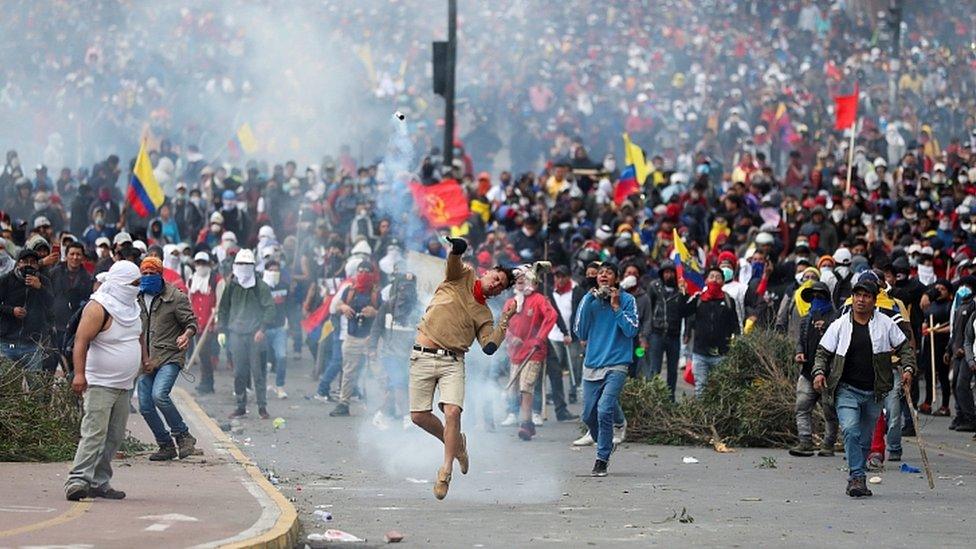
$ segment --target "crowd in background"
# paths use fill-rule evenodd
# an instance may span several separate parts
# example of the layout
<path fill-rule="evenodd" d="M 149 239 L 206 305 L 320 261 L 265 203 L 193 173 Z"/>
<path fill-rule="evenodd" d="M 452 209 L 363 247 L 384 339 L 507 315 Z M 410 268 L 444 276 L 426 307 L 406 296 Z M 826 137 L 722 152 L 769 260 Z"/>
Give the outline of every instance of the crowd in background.
<path fill-rule="evenodd" d="M 31 7 L 29 19 L 4 21 L 36 49 L 33 57 L 9 64 L 0 83 L 0 121 L 32 113 L 37 138 L 49 139 L 44 151 L 24 158 L 11 148 L 0 174 L 0 292 L 4 354 L 19 360 L 54 340 L 90 292 L 91 279 L 77 274 L 104 272 L 121 253 L 159 253 L 173 283 L 189 283 L 200 252 L 227 278 L 239 249 L 254 250 L 259 272 L 264 261 L 277 261 L 287 296 L 279 299 L 294 346 L 306 336 L 299 322 L 336 289 L 327 281 L 355 277 L 362 262 L 375 263 L 379 282 L 386 283 L 408 249 L 445 257 L 442 233 L 469 239 L 469 261 L 483 269 L 546 260 L 565 268 L 573 283 L 545 286 L 546 293 L 573 291 L 597 263 L 616 263 L 629 293 L 647 296 L 633 374 L 676 376 L 669 347 L 677 338 L 690 356 L 722 346 L 697 347 L 685 319 L 665 306 L 679 281 L 672 262 L 677 233 L 704 274 L 721 276 L 741 330 L 778 329 L 798 339 L 806 309 L 801 290 L 823 281 L 834 309 L 843 307 L 858 276 L 870 271 L 902 303 L 923 363 L 929 353 L 923 341 L 935 341 L 940 398 L 933 403 L 931 385 L 918 397 L 925 411 L 949 413 L 949 389 L 956 391 L 956 427 L 976 431 L 965 325 L 952 327 L 959 311 L 972 306 L 972 262 L 976 255 L 976 52 L 972 47 L 976 16 L 942 1 L 907 3 L 894 103 L 889 101 L 889 79 L 893 73 L 884 13 L 854 8 L 857 2 L 714 2 L 713 9 L 676 0 L 657 4 L 569 2 L 555 17 L 531 17 L 518 2 L 493 3 L 462 15 L 459 76 L 461 123 L 454 164 L 444 167 L 437 144 L 437 113 L 422 65 L 436 21 L 399 27 L 416 6 L 409 2 L 324 7 L 322 17 L 343 19 L 328 38 L 363 61 L 363 96 L 403 110 L 416 152 L 413 178 L 425 186 L 452 178 L 464 188 L 472 215 L 459 227 L 406 234 L 404 220 L 414 212 L 390 208 L 381 195 L 395 188 L 379 158 L 364 158 L 348 144 L 307 165 L 259 153 L 245 163 L 206 158 L 180 106 L 224 93 L 246 103 L 248 74 L 235 73 L 235 62 L 249 50 L 248 32 L 199 8 L 186 8 L 178 20 L 139 22 L 108 4 L 82 16 L 83 7 Z M 74 120 L 85 133 L 136 136 L 151 121 L 153 170 L 168 199 L 151 218 L 139 218 L 125 198 L 132 162 L 105 150 L 93 164 L 72 161 L 103 151 L 102 144 L 64 142 L 72 112 L 99 112 L 94 120 Z M 626 160 L 620 152 L 622 130 L 645 150 L 650 173 L 636 193 L 620 197 L 615 191 Z M 833 131 L 832 96 L 849 93 L 857 84 L 860 94 L 853 152 L 848 133 Z M 171 56 L 146 58 L 139 24 L 157 24 L 173 35 Z M 233 115 L 192 123 L 233 128 Z M 386 34 L 361 32 L 371 27 L 401 29 Z"/>

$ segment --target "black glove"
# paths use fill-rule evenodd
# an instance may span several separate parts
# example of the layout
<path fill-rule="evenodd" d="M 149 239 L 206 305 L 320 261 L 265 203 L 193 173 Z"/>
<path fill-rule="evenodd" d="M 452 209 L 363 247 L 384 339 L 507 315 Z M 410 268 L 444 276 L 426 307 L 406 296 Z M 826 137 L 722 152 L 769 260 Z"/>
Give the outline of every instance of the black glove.
<path fill-rule="evenodd" d="M 468 249 L 468 244 L 466 240 L 462 238 L 455 238 L 447 237 L 447 239 L 451 244 L 451 253 L 457 255 L 461 255 Z"/>

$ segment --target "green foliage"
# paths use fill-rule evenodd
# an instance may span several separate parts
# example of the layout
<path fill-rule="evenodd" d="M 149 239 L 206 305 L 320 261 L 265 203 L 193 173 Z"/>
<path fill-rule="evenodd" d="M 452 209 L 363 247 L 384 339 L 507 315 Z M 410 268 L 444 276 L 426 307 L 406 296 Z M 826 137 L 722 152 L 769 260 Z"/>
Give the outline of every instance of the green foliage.
<path fill-rule="evenodd" d="M 783 447 L 795 441 L 795 386 L 800 368 L 793 362 L 794 346 L 785 336 L 772 332 L 757 332 L 735 338 L 725 359 L 710 372 L 709 379 L 701 398 L 683 398 L 676 403 L 670 402 L 668 390 L 660 377 L 650 380 L 632 379 L 627 382 L 620 397 L 628 421 L 628 439 L 658 444 L 674 445 L 724 443 L 735 446 Z"/>
<path fill-rule="evenodd" d="M 63 461 L 72 459 L 79 438 L 82 413 L 81 402 L 71 391 L 69 384 L 47 373 L 28 373 L 20 366 L 6 360 L 0 360 L 0 461 Z"/>

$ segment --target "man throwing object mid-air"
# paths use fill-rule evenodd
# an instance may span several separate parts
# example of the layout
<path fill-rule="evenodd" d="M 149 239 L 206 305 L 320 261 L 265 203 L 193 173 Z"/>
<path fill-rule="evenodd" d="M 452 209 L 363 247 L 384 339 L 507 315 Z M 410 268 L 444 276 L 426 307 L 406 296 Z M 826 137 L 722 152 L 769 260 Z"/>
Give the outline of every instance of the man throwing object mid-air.
<path fill-rule="evenodd" d="M 456 458 L 463 475 L 467 473 L 469 463 L 465 437 L 460 431 L 460 418 L 463 407 L 465 374 L 464 355 L 476 337 L 485 353 L 491 355 L 497 350 L 504 338 L 508 321 L 515 311 L 514 303 L 503 311 L 496 326 L 486 300 L 497 295 L 512 285 L 515 279 L 512 271 L 501 267 L 496 267 L 477 277 L 471 267 L 461 262 L 461 257 L 468 247 L 464 239 L 449 239 L 451 250 L 447 260 L 445 280 L 438 285 L 418 326 L 415 342 L 410 356 L 409 391 L 411 418 L 413 422 L 444 443 L 444 464 L 438 471 L 433 491 L 438 500 L 446 497 L 451 479 L 453 462 Z M 440 390 L 439 406 L 444 415 L 444 424 L 431 412 L 435 388 Z"/>

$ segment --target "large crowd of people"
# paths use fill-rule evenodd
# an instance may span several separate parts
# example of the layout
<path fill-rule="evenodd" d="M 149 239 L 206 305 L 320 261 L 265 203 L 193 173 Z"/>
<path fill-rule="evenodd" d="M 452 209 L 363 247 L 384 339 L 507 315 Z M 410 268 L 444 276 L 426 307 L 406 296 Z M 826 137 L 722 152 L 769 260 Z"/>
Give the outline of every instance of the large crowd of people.
<path fill-rule="evenodd" d="M 29 22 L 6 19 L 38 52 L 30 62 L 9 65 L 0 95 L 0 120 L 31 111 L 43 136 L 67 123 L 76 102 L 100 104 L 99 118 L 79 123 L 104 125 L 117 135 L 139 135 L 146 120 L 160 139 L 150 150 L 154 173 L 167 198 L 151 217 L 140 217 L 126 195 L 132 163 L 105 150 L 91 166 L 72 164 L 71 156 L 90 156 L 101 144 L 52 142 L 28 159 L 9 149 L 0 176 L 0 341 L 3 355 L 32 369 L 72 371 L 63 344 L 103 273 L 128 260 L 188 298 L 172 345 L 182 351 L 192 346 L 201 370 L 200 393 L 214 392 L 213 370 L 222 358 L 234 362 L 238 417 L 245 416 L 248 389 L 254 389 L 260 417 L 267 417 L 266 362 L 274 363 L 273 395 L 286 399 L 287 356 L 307 342 L 322 378 L 316 398 L 338 402 L 332 416 L 348 416 L 362 366 L 375 358 L 376 341 L 397 340 L 417 322 L 415 282 L 404 259 L 407 249 L 447 258 L 447 236 L 466 238 L 465 260 L 482 273 L 548 261 L 553 271 L 538 280 L 519 280 L 512 295 L 540 317 L 513 320 L 504 363 L 518 380 L 503 426 L 517 424 L 521 438 L 531 440 L 540 421 L 537 391 L 545 369 L 559 419 L 576 419 L 565 407 L 583 396 L 592 351 L 580 349 L 580 317 L 593 319 L 601 299 L 636 311 L 638 325 L 605 338 L 631 340 L 627 375 L 650 377 L 662 374 L 675 396 L 681 363 L 688 362 L 698 395 L 737 334 L 760 329 L 781 331 L 794 341 L 802 373 L 797 385 L 798 456 L 816 452 L 810 416 L 823 387 L 836 387 L 820 338 L 830 338 L 832 351 L 862 340 L 866 303 L 876 304 L 901 329 L 919 364 L 905 396 L 891 373 L 839 379 L 861 391 L 884 390 L 888 460 L 901 458 L 900 436 L 915 429 L 901 403 L 910 397 L 923 413 L 953 416 L 952 429 L 976 432 L 972 387 L 976 230 L 976 102 L 972 37 L 976 14 L 905 5 L 900 73 L 893 70 L 887 12 L 867 9 L 871 2 L 791 1 L 768 9 L 759 2 L 715 2 L 710 13 L 677 0 L 660 4 L 569 2 L 557 17 L 532 18 L 518 2 L 488 4 L 462 16 L 459 79 L 462 117 L 454 164 L 445 166 L 435 141 L 437 119 L 423 71 L 403 69 L 425 55 L 435 22 L 397 27 L 414 9 L 410 2 L 324 7 L 321 16 L 345 18 L 329 38 L 368 63 L 365 97 L 403 109 L 416 152 L 414 180 L 425 186 L 451 179 L 462 186 L 471 214 L 460 226 L 409 234 L 387 198 L 390 160 L 363 161 L 346 145 L 305 167 L 284 156 L 236 163 L 205 158 L 177 107 L 215 93 L 247 95 L 247 76 L 216 60 L 225 53 L 235 59 L 250 46 L 247 33 L 202 8 L 186 8 L 178 25 L 166 25 L 176 51 L 190 50 L 199 60 L 176 55 L 142 64 L 141 42 L 111 6 L 74 18 L 32 6 Z M 612 447 L 605 437 L 624 438 L 625 420 L 614 405 L 589 402 L 583 417 L 591 432 L 576 442 L 596 445 L 604 474 Z M 379 375 L 391 393 L 376 403 L 377 423 L 404 415 L 405 364 L 381 346 Z M 622 130 L 645 150 L 649 174 L 630 195 L 616 193 L 626 161 L 620 152 Z M 193 449 L 165 398 L 157 403 L 173 434 L 165 434 L 150 398 L 141 411 L 154 418 L 163 457 Z M 859 121 L 853 130 L 834 131 L 832 97 L 858 89 Z M 820 454 L 832 455 L 839 429 L 852 434 L 852 414 L 829 414 Z M 171 387 L 182 361 L 169 356 L 162 374 Z M 616 369 L 602 379 L 601 391 L 620 392 Z M 827 329 L 841 314 L 855 327 L 839 335 Z M 886 457 L 884 445 L 871 449 L 865 467 L 875 467 Z M 888 329 L 888 352 L 903 352 L 903 341 Z M 622 356 L 592 357 L 618 368 Z M 400 33 L 362 33 L 370 24 Z M 141 293 L 174 297 L 152 284 Z M 53 55 L 54 51 L 85 51 L 84 57 Z M 213 38 L 211 48 L 188 47 Z"/>

